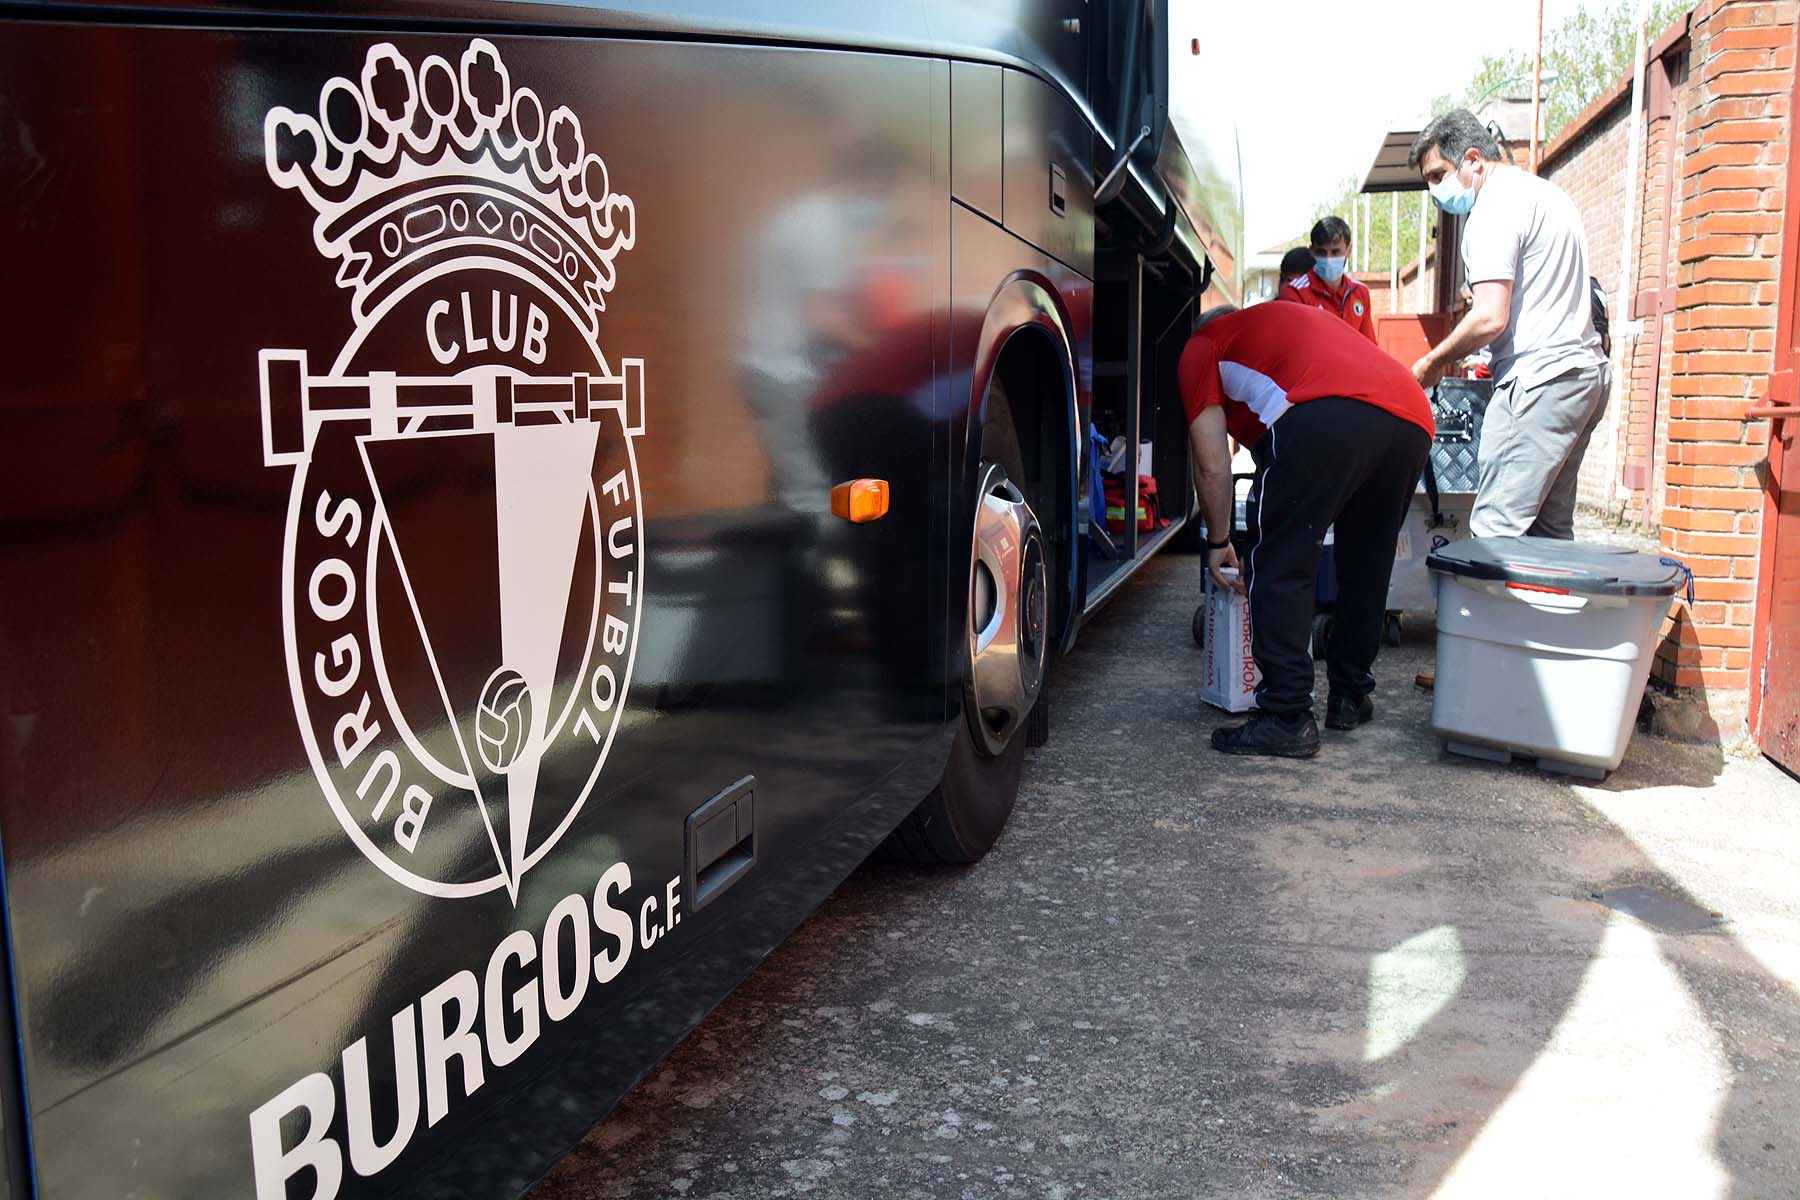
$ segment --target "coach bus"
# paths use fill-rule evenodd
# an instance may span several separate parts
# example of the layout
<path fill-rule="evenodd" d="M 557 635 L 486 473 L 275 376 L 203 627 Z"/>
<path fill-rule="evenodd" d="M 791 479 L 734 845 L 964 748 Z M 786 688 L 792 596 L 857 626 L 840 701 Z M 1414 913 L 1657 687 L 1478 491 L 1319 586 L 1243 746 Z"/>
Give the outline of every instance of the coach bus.
<path fill-rule="evenodd" d="M 0 317 L 6 469 L 0 476 L 0 790 L 6 978 L 0 1108 L 7 1198 L 481 1196 L 522 1192 L 871 852 L 944 864 L 978 860 L 1011 812 L 1027 748 L 1049 736 L 1048 682 L 1084 622 L 1149 555 L 1198 532 L 1174 364 L 1198 304 L 1233 295 L 1238 187 L 1227 156 L 1186 149 L 1171 126 L 1168 0 L 677 0 L 623 4 L 448 0 L 122 0 L 106 5 L 0 3 Z M 1109 497 L 1097 473 L 1103 443 L 1122 463 Z M 1183 38 L 1174 70 L 1205 69 Z"/>

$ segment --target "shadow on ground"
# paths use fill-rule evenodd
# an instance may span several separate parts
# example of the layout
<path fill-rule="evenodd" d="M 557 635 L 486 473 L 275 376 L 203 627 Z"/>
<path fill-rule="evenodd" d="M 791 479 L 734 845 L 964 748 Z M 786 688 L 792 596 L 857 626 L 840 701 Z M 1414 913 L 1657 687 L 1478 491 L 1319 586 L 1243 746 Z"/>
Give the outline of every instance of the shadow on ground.
<path fill-rule="evenodd" d="M 1791 866 L 1800 852 L 1800 787 L 1762 762 L 1727 760 L 1714 749 L 1639 736 L 1621 770 L 1601 786 L 1443 757 L 1429 731 L 1429 697 L 1409 684 L 1430 662 L 1429 644 L 1411 644 L 1383 658 L 1380 719 L 1304 764 L 1223 761 L 1204 746 L 1220 715 L 1199 708 L 1189 621 L 1199 569 L 1193 559 L 1159 559 L 1119 598 L 1059 669 L 1054 741 L 1029 761 L 1019 810 L 997 851 L 975 869 L 937 872 L 865 866 L 534 1191 L 534 1200 L 681 1195 L 692 1197 L 1657 1196 L 1791 1197 L 1799 1193 L 1800 901 Z M 1656 885 L 1725 914 L 1718 929 L 1664 936 L 1595 902 L 1594 893 L 1628 882 Z"/>

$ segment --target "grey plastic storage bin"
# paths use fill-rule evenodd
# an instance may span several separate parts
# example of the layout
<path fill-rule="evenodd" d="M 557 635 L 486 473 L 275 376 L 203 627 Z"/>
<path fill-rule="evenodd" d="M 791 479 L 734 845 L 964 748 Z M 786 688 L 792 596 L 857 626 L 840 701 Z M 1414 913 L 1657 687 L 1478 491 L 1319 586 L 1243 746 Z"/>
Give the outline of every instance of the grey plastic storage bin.
<path fill-rule="evenodd" d="M 1438 582 L 1438 637 L 1432 728 L 1453 753 L 1500 761 L 1519 756 L 1536 759 L 1540 767 L 1598 779 L 1618 766 L 1628 745 L 1663 617 L 1684 576 L 1681 568 L 1663 564 L 1656 557 L 1610 546 L 1521 537 L 1468 539 L 1438 548 L 1427 561 Z"/>

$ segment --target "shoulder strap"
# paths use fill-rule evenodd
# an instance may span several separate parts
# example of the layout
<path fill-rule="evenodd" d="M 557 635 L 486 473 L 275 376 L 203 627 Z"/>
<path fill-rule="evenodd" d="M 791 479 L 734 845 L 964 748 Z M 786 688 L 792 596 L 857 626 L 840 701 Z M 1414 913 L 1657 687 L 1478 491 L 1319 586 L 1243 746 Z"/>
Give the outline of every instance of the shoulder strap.
<path fill-rule="evenodd" d="M 1590 276 L 1590 311 L 1591 319 L 1602 345 L 1602 352 L 1610 358 L 1610 322 L 1605 291 L 1597 277 Z"/>

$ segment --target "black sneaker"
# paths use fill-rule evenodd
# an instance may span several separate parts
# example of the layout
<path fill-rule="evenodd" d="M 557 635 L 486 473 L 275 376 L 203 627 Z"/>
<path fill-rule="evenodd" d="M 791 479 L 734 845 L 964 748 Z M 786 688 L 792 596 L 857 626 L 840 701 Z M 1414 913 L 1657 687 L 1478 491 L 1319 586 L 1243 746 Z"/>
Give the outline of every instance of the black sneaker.
<path fill-rule="evenodd" d="M 1292 717 L 1283 717 L 1267 713 L 1256 713 L 1244 725 L 1217 729 L 1212 732 L 1211 743 L 1216 751 L 1233 755 L 1311 758 L 1320 750 L 1320 736 L 1317 724 L 1312 714 L 1308 712 Z"/>
<path fill-rule="evenodd" d="M 1355 697 L 1334 695 L 1328 698 L 1325 726 L 1333 730 L 1352 730 L 1373 719 L 1374 705 L 1369 696 Z"/>

